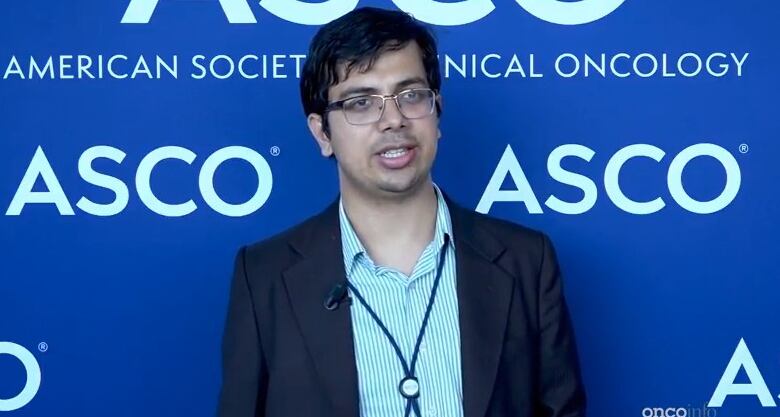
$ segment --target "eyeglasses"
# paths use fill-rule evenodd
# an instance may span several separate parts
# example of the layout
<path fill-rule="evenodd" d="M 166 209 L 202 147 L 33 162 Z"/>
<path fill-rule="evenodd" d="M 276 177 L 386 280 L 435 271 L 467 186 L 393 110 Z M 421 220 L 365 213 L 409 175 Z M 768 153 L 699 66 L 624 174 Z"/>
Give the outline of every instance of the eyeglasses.
<path fill-rule="evenodd" d="M 374 123 L 381 119 L 385 108 L 385 102 L 390 99 L 394 100 L 401 114 L 408 119 L 416 119 L 423 118 L 432 114 L 435 106 L 436 93 L 431 88 L 412 88 L 390 95 L 363 95 L 349 98 L 329 103 L 324 111 L 342 110 L 347 122 L 353 125 L 362 125 Z"/>

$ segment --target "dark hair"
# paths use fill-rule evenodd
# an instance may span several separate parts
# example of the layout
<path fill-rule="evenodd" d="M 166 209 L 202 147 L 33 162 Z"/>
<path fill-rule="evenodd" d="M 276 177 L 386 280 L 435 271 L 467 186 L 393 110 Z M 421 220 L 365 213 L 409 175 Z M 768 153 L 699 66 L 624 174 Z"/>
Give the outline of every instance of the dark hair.
<path fill-rule="evenodd" d="M 429 87 L 438 93 L 441 85 L 441 80 L 436 42 L 430 30 L 405 12 L 368 7 L 363 7 L 354 10 L 320 28 L 313 38 L 304 64 L 300 81 L 300 90 L 304 113 L 308 115 L 312 113 L 324 115 L 328 100 L 328 89 L 342 81 L 339 77 L 338 66 L 346 63 L 345 78 L 354 69 L 363 72 L 368 71 L 383 52 L 401 49 L 412 41 L 416 42 L 422 52 L 422 61 Z M 328 133 L 327 118 L 323 117 L 323 129 Z M 437 113 L 441 112 L 437 102 Z"/>

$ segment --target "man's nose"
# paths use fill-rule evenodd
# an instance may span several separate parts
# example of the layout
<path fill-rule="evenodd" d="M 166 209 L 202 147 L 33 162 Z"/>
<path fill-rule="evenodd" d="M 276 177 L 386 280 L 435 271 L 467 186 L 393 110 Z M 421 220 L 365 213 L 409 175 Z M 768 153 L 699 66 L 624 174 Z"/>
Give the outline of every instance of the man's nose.
<path fill-rule="evenodd" d="M 384 102 L 384 106 L 381 117 L 379 121 L 381 130 L 399 128 L 405 126 L 406 122 L 406 119 L 401 112 L 396 100 L 392 99 L 386 99 Z"/>

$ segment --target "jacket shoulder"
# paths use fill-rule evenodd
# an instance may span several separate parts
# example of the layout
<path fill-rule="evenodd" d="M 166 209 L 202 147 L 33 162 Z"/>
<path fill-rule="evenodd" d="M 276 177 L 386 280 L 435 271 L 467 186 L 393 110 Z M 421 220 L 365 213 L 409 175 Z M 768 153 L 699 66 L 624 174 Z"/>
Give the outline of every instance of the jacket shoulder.
<path fill-rule="evenodd" d="M 473 211 L 472 214 L 474 215 L 476 223 L 480 224 L 480 226 L 492 232 L 498 237 L 508 237 L 514 239 L 520 239 L 526 241 L 537 241 L 546 236 L 544 232 L 524 225 L 522 224 Z"/>
<path fill-rule="evenodd" d="M 475 211 L 463 208 L 465 217 L 470 217 L 472 222 L 479 228 L 488 233 L 508 248 L 526 251 L 536 249 L 541 250 L 546 241 L 549 241 L 549 237 L 542 231 L 511 221 L 495 217 Z"/>
<path fill-rule="evenodd" d="M 269 237 L 253 242 L 244 246 L 246 257 L 250 258 L 263 257 L 284 250 L 288 250 L 290 240 L 299 234 L 305 229 L 307 224 L 314 217 L 311 217 Z"/>
<path fill-rule="evenodd" d="M 262 261 L 277 265 L 287 265 L 286 261 L 296 254 L 291 243 L 311 241 L 322 237 L 321 233 L 334 227 L 332 223 L 338 224 L 338 205 L 336 201 L 322 211 L 309 217 L 298 223 L 291 226 L 284 230 L 264 239 L 254 242 L 243 247 L 244 255 L 248 261 Z"/>
<path fill-rule="evenodd" d="M 518 223 L 484 214 L 471 210 L 461 208 L 460 214 L 467 224 L 473 225 L 470 229 L 471 236 L 463 236 L 475 245 L 496 248 L 501 248 L 501 258 L 500 262 L 508 271 L 524 271 L 532 276 L 536 276 L 540 271 L 544 263 L 550 261 L 555 262 L 555 251 L 550 239 L 544 232 Z M 496 253 L 495 249 L 486 251 L 486 253 Z M 456 233 L 455 240 L 459 238 Z M 475 248 L 479 251 L 483 248 Z"/>

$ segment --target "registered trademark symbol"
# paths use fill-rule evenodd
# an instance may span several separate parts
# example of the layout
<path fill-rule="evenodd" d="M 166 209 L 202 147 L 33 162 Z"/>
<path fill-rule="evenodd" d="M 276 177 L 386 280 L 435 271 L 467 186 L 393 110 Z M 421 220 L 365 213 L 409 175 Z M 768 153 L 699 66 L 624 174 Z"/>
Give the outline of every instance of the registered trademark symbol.
<path fill-rule="evenodd" d="M 746 144 L 744 143 L 739 146 L 739 152 L 743 154 L 748 153 L 749 149 L 749 146 Z"/>
<path fill-rule="evenodd" d="M 280 148 L 277 146 L 272 146 L 270 150 L 271 155 L 274 156 L 278 156 L 280 153 Z"/>
<path fill-rule="evenodd" d="M 46 352 L 48 349 L 48 344 L 45 342 L 40 342 L 38 345 L 38 350 L 41 352 Z"/>

